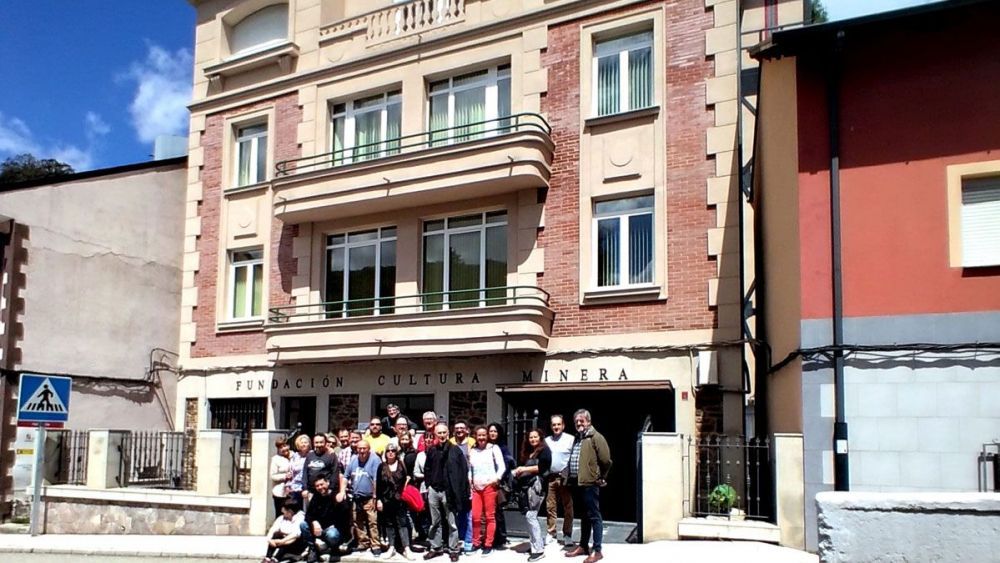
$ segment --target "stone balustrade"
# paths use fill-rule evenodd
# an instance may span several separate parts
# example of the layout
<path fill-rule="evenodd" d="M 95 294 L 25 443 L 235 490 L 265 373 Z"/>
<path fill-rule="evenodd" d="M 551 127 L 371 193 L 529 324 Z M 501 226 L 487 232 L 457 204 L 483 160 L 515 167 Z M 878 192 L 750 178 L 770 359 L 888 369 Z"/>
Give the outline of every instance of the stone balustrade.
<path fill-rule="evenodd" d="M 321 31 L 321 36 L 332 36 L 364 32 L 369 46 L 376 45 L 465 21 L 465 0 L 413 0 L 413 1 L 370 12 L 326 26 Z"/>

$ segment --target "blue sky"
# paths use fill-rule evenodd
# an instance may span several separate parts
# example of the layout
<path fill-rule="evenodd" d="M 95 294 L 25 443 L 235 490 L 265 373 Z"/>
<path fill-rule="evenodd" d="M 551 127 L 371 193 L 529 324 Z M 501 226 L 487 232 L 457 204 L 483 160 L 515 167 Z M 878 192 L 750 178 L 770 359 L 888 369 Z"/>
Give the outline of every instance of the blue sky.
<path fill-rule="evenodd" d="M 78 171 L 148 161 L 152 153 L 152 141 L 159 134 L 187 134 L 187 102 L 190 96 L 194 10 L 185 0 L 0 0 L 0 159 L 24 152 L 68 162 Z M 923 3 L 930 0 L 823 0 L 833 20 Z"/>

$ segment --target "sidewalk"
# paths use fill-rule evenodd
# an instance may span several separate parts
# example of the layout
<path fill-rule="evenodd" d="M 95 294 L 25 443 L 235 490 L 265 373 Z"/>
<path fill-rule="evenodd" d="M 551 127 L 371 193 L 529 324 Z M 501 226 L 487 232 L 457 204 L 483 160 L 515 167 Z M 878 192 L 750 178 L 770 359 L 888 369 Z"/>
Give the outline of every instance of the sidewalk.
<path fill-rule="evenodd" d="M 0 534 L 0 560 L 6 559 L 5 554 L 24 553 L 63 555 L 68 562 L 76 556 L 135 557 L 180 559 L 191 558 L 237 561 L 261 560 L 266 544 L 264 536 L 223 536 L 47 535 L 32 537 L 25 534 Z M 626 544 L 607 544 L 604 549 L 605 561 L 609 563 L 640 563 L 645 562 L 738 560 L 744 563 L 818 563 L 817 556 L 791 549 L 755 542 L 696 541 L 666 541 L 642 545 Z M 514 548 L 495 552 L 486 558 L 478 554 L 462 557 L 461 561 L 471 563 L 481 560 L 493 563 L 524 563 L 527 553 L 518 553 L 527 546 L 523 543 L 512 543 Z M 369 552 L 342 557 L 343 562 L 376 562 L 391 561 L 402 563 L 407 561 L 398 555 L 391 559 L 375 558 Z M 566 559 L 559 545 L 551 545 L 546 548 L 546 562 L 582 563 L 583 558 Z M 439 557 L 432 561 L 443 563 L 448 561 L 448 557 Z"/>

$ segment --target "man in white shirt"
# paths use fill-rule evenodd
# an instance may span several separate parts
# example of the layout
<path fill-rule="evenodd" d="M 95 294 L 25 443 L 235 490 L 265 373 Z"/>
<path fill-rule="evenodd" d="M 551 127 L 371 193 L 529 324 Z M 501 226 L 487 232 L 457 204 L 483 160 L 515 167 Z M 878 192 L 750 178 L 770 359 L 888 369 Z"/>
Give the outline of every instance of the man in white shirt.
<path fill-rule="evenodd" d="M 548 538 L 550 542 L 556 539 L 556 528 L 559 503 L 563 508 L 563 544 L 567 546 L 573 545 L 572 537 L 573 521 L 573 503 L 570 488 L 566 485 L 564 471 L 568 464 L 575 439 L 572 435 L 565 433 L 565 423 L 562 415 L 557 414 L 550 417 L 552 435 L 544 439 L 551 452 L 552 462 L 550 471 L 547 477 L 548 483 L 548 492 L 546 500 Z"/>

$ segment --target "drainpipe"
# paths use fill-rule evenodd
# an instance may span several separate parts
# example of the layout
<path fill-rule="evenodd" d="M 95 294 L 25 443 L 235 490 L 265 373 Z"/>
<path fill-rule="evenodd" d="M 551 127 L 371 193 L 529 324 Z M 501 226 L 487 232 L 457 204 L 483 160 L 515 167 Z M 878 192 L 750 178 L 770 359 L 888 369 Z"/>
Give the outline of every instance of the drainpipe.
<path fill-rule="evenodd" d="M 841 247 L 840 170 L 840 136 L 839 132 L 840 108 L 841 56 L 844 34 L 842 30 L 836 34 L 827 73 L 827 93 L 830 163 L 832 299 L 832 323 L 835 402 L 835 417 L 833 441 L 835 491 L 850 491 L 849 475 L 848 430 L 845 414 L 843 335 L 843 301 Z"/>
<path fill-rule="evenodd" d="M 736 92 L 737 109 L 736 124 L 736 151 L 738 183 L 738 272 L 740 319 L 740 341 L 745 342 L 748 337 L 746 328 L 747 318 L 746 284 L 745 275 L 745 222 L 744 199 L 748 193 L 744 171 L 744 149 L 743 144 L 744 122 L 743 117 L 742 60 L 743 56 L 742 33 L 742 0 L 736 1 L 737 20 L 736 31 L 737 39 Z M 749 371 L 746 364 L 746 345 L 741 343 L 739 357 L 742 421 L 743 435 L 749 437 L 753 429 L 747 428 L 747 399 L 750 388 L 748 383 Z M 758 407 L 755 402 L 755 417 Z"/>

